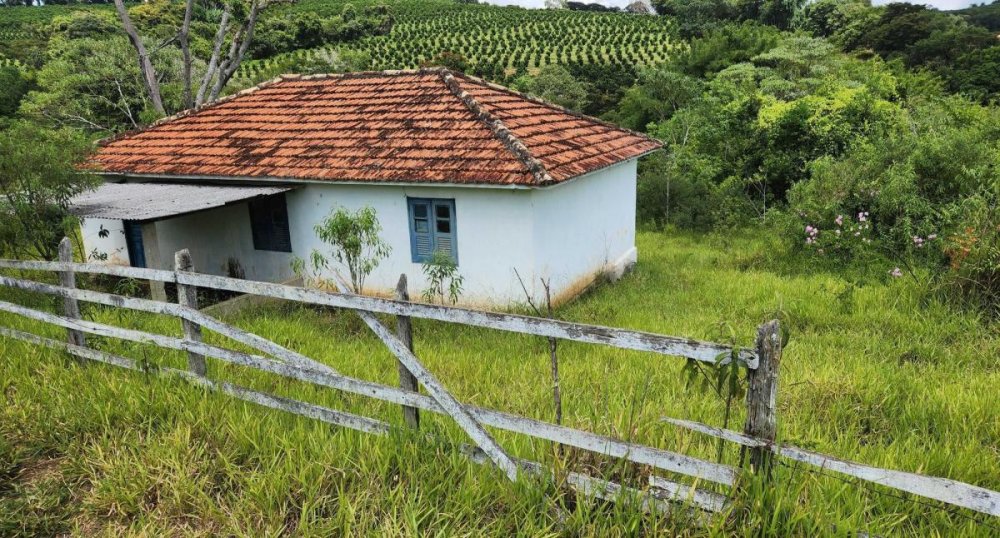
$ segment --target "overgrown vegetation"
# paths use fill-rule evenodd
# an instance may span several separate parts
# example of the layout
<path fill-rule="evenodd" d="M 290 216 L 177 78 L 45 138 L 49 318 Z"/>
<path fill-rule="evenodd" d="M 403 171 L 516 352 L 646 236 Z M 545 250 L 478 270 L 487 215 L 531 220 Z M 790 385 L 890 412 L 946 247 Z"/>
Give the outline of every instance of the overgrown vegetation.
<path fill-rule="evenodd" d="M 644 515 L 634 506 L 581 501 L 564 488 L 530 483 L 510 484 L 498 473 L 471 464 L 447 445 L 468 442 L 463 433 L 446 418 L 422 412 L 420 429 L 431 438 L 378 438 L 234 401 L 185 384 L 125 372 L 100 364 L 80 365 L 53 352 L 3 338 L 0 365 L 0 532 L 46 534 L 241 534 L 360 535 L 366 534 L 585 535 L 677 534 L 699 536 L 744 535 L 747 528 L 768 535 L 816 536 L 864 531 L 881 536 L 990 535 L 991 529 L 957 514 L 786 466 L 776 468 L 777 487 L 739 499 L 730 514 L 701 529 L 682 519 Z M 994 409 L 999 339 L 972 314 L 955 311 L 907 279 L 865 283 L 790 261 L 776 237 L 757 231 L 714 235 L 639 233 L 639 266 L 622 281 L 598 289 L 554 313 L 559 318 L 751 345 L 756 325 L 780 308 L 791 336 L 783 358 L 779 394 L 779 433 L 785 442 L 883 467 L 924 472 L 1000 490 L 1000 419 Z M 714 460 L 717 442 L 658 421 L 664 416 L 723 424 L 726 403 L 713 392 L 684 385 L 682 359 L 561 341 L 558 350 L 564 424 Z M 547 339 L 414 319 L 415 351 L 433 373 L 461 400 L 548 420 L 553 417 Z M 392 385 L 398 382 L 395 360 L 354 314 L 270 303 L 225 320 L 331 365 L 345 374 Z M 400 408 L 211 362 L 212 377 L 402 424 Z M 87 306 L 85 318 L 177 336 L 182 333 L 178 320 Z M 646 471 L 568 450 L 563 464 L 642 485 Z M 163 365 L 184 367 L 186 354 L 92 337 L 91 345 Z M 497 431 L 498 442 L 515 454 L 553 464 L 553 447 Z M 3 314 L 2 324 L 62 339 L 66 332 Z M 3 299 L 55 310 L 62 303 L 4 289 Z M 742 424 L 744 406 L 736 402 L 729 424 Z M 722 460 L 737 463 L 739 449 L 728 444 Z M 205 332 L 208 342 L 231 346 L 225 339 Z"/>
<path fill-rule="evenodd" d="M 561 1 L 542 11 L 436 0 L 304 0 L 263 9 L 245 60 L 219 94 L 233 92 L 285 72 L 310 73 L 442 65 L 505 84 L 662 139 L 666 149 L 639 164 L 639 269 L 613 288 L 602 288 L 559 311 L 557 317 L 748 344 L 755 324 L 779 311 L 792 335 L 782 372 L 780 435 L 796 444 L 886 467 L 924 472 L 1000 489 L 1000 427 L 994 401 L 1000 290 L 1000 43 L 996 40 L 998 3 L 947 13 L 912 5 L 871 6 L 867 1 L 656 0 L 658 16 L 613 12 Z M 420 439 L 371 439 L 216 399 L 191 387 L 69 363 L 54 354 L 4 340 L 0 385 L 0 534 L 201 533 L 406 534 L 732 534 L 751 527 L 762 534 L 805 535 L 866 531 L 879 535 L 991 534 L 992 530 L 963 517 L 788 468 L 778 468 L 779 489 L 749 490 L 713 528 L 695 530 L 684 520 L 643 516 L 631 506 L 580 503 L 561 486 L 505 483 Z M 158 110 L 112 5 L 0 8 L 0 180 L 8 217 L 0 228 L 3 256 L 50 256 L 68 225 L 66 199 L 90 181 L 73 170 L 92 139 L 143 126 L 190 103 L 177 31 L 185 18 L 183 2 L 160 0 L 128 7 L 159 82 L 164 110 Z M 566 424 L 733 462 L 714 442 L 658 423 L 661 414 L 738 425 L 740 382 L 729 369 L 693 373 L 709 390 L 684 385 L 684 365 L 664 359 L 570 344 L 558 347 Z M 550 408 L 547 341 L 417 321 L 417 352 L 460 398 L 540 417 Z M 234 321 L 349 373 L 393 384 L 395 363 L 350 315 L 273 305 Z M 316 229 L 332 249 L 310 260 L 315 272 L 336 261 L 346 267 L 356 290 L 380 257 L 377 218 L 343 213 Z M 227 5 L 234 20 L 222 42 L 231 47 L 249 5 L 198 1 L 191 17 L 192 80 L 200 81 Z M 393 418 L 396 409 L 279 383 L 277 390 L 328 405 Z M 168 332 L 179 331 L 176 321 L 89 308 L 87 316 Z M 156 363 L 183 364 L 183 355 L 92 339 L 96 345 Z M 643 472 L 569 453 L 562 464 L 587 466 L 617 478 L 641 478 Z M 444 265 L 431 267 L 440 303 L 461 292 L 461 277 Z M 499 436 L 516 454 L 554 463 L 548 447 Z M 228 367 L 212 372 L 270 389 L 275 384 Z M 431 433 L 457 443 L 464 439 L 447 421 L 428 422 Z"/>

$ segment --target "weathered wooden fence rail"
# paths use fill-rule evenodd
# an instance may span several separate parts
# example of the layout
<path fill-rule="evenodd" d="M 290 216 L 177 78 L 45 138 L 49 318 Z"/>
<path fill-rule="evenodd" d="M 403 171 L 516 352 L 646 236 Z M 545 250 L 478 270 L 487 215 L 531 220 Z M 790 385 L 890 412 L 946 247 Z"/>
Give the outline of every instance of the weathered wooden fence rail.
<path fill-rule="evenodd" d="M 419 428 L 419 411 L 443 414 L 454 420 L 476 445 L 465 452 L 473 462 L 491 462 L 513 480 L 520 473 L 547 473 L 541 464 L 510 457 L 485 428 L 520 434 L 697 479 L 685 484 L 666 476 L 651 476 L 649 486 L 640 489 L 573 472 L 563 475 L 567 483 L 588 495 L 613 500 L 623 493 L 640 497 L 645 506 L 665 510 L 678 501 L 711 513 L 726 509 L 726 496 L 697 487 L 703 481 L 731 487 L 738 484 L 739 468 L 551 423 L 459 402 L 414 354 L 410 318 L 420 318 L 681 357 L 712 363 L 725 363 L 734 359 L 749 372 L 747 423 L 742 434 L 688 421 L 664 419 L 672 424 L 738 444 L 749 450 L 752 470 L 769 474 L 771 458 L 778 456 L 850 475 L 857 478 L 995 516 L 1000 516 L 1000 493 L 950 480 L 871 467 L 774 443 L 777 430 L 776 406 L 781 347 L 777 322 L 761 325 L 755 350 L 650 333 L 518 315 L 413 303 L 409 302 L 403 278 L 395 300 L 353 295 L 338 281 L 340 293 L 194 273 L 187 251 L 180 251 L 173 271 L 70 262 L 67 253 L 57 262 L 0 260 L 0 268 L 57 272 L 59 285 L 0 275 L 0 285 L 63 297 L 63 316 L 40 311 L 0 300 L 0 311 L 67 329 L 67 341 L 63 342 L 0 326 L 0 335 L 64 351 L 74 356 L 134 370 L 142 370 L 134 360 L 87 347 L 85 333 L 187 352 L 188 369 L 156 368 L 154 373 L 181 376 L 204 387 L 249 402 L 369 433 L 385 434 L 393 427 L 384 421 L 261 392 L 205 377 L 208 358 L 402 406 L 405 425 Z M 354 310 L 399 361 L 400 388 L 349 377 L 290 349 L 225 323 L 197 310 L 197 287 L 223 290 Z M 78 301 L 180 318 L 183 338 L 117 327 L 80 319 Z M 177 284 L 178 304 L 76 288 L 76 273 L 102 274 Z M 254 350 L 247 353 L 204 343 L 200 334 L 206 328 Z M 397 316 L 396 332 L 384 326 L 375 313 Z M 418 383 L 427 393 L 418 393 Z"/>

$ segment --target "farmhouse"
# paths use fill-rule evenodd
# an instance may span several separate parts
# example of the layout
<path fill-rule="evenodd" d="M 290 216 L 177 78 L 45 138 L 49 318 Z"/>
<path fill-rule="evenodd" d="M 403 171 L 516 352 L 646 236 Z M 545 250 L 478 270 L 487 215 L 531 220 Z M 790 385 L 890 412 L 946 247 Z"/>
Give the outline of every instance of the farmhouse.
<path fill-rule="evenodd" d="M 91 164 L 107 181 L 99 188 L 74 199 L 74 212 L 83 218 L 82 233 L 88 254 L 110 263 L 161 268 L 172 268 L 174 251 L 189 248 L 197 271 L 271 281 L 291 280 L 293 257 L 308 258 L 313 249 L 329 252 L 313 230 L 334 208 L 374 207 L 391 251 L 367 280 L 366 293 L 389 293 L 401 273 L 407 274 L 414 293 L 426 287 L 421 265 L 437 250 L 453 257 L 464 280 L 463 303 L 500 304 L 525 301 L 518 273 L 534 298 L 542 296 L 541 278 L 550 279 L 554 298 L 564 301 L 602 275 L 619 275 L 636 260 L 635 231 L 636 159 L 661 147 L 659 142 L 484 81 L 442 69 L 424 70 L 281 77 L 211 104 L 167 118 L 146 129 L 103 141 Z"/>

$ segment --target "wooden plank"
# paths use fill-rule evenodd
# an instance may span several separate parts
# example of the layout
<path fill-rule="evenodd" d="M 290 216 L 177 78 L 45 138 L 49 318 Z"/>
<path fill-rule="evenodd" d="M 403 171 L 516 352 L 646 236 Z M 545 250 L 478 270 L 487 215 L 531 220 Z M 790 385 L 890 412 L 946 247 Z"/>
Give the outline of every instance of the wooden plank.
<path fill-rule="evenodd" d="M 145 263 L 149 267 L 158 268 L 164 265 L 160 259 L 160 250 L 156 222 L 154 221 L 147 221 L 140 224 Z M 164 282 L 156 280 L 150 280 L 149 283 L 151 299 L 155 301 L 166 302 L 167 298 Z"/>
<path fill-rule="evenodd" d="M 413 317 L 582 342 L 688 358 L 711 363 L 729 361 L 734 347 L 726 345 L 632 330 L 614 328 L 527 316 L 481 311 L 451 306 L 419 304 L 375 297 L 351 295 L 264 282 L 249 281 L 220 276 L 191 273 L 177 273 L 152 269 L 90 264 L 11 260 L 0 259 L 0 268 L 7 268 L 56 271 L 70 269 L 82 273 L 96 273 L 167 282 L 180 282 L 185 284 L 334 307 Z M 757 368 L 757 359 L 751 350 L 738 348 L 739 360 L 749 368 Z"/>
<path fill-rule="evenodd" d="M 380 435 L 387 433 L 392 426 L 384 422 L 299 401 L 255 391 L 226 382 L 214 382 L 185 370 L 162 368 L 152 372 L 159 374 L 177 375 L 210 390 L 215 390 L 248 402 L 318 420 L 335 425 Z M 625 494 L 642 500 L 642 508 L 647 511 L 656 510 L 668 513 L 673 507 L 666 501 L 676 501 L 678 497 L 671 491 L 661 491 L 657 485 L 645 492 L 622 486 L 616 483 L 590 477 L 579 473 L 572 472 L 565 475 L 568 483 L 576 489 L 590 496 L 616 502 Z M 132 370 L 142 371 L 134 361 L 104 352 L 61 342 L 17 330 L 0 327 L 0 335 L 66 351 L 77 356 Z M 473 446 L 462 452 L 474 463 L 483 464 L 491 461 L 484 452 Z M 536 474 L 545 472 L 541 464 L 517 458 L 516 463 L 523 469 Z M 701 508 L 712 511 L 714 503 L 710 502 Z"/>
<path fill-rule="evenodd" d="M 756 341 L 757 356 L 759 361 L 758 368 L 748 372 L 748 385 L 746 397 L 747 411 L 744 433 L 748 436 L 761 439 L 767 442 L 773 442 L 777 432 L 777 402 L 778 382 L 782 348 L 779 321 L 773 320 L 759 326 Z M 762 448 L 750 448 L 750 465 L 754 472 L 770 477 L 772 453 Z"/>
<path fill-rule="evenodd" d="M 397 327 L 396 332 L 399 339 L 411 352 L 414 350 L 411 318 L 407 316 L 397 316 Z M 407 370 L 406 366 L 397 359 L 397 366 L 400 387 L 404 390 L 415 392 L 419 392 L 419 386 L 416 377 Z M 419 429 L 419 414 L 417 409 L 411 406 L 401 406 L 405 424 L 414 429 Z M 400 275 L 396 290 L 396 299 L 402 301 L 410 301 L 407 286 L 407 279 L 405 273 Z"/>
<path fill-rule="evenodd" d="M 164 270 L 92 263 L 62 262 L 31 260 L 20 260 L 0 259 L 0 268 L 5 268 L 25 270 L 56 271 L 64 271 L 69 270 L 79 273 L 98 274 L 146 280 L 154 280 L 164 282 L 176 282 L 175 272 Z"/>
<path fill-rule="evenodd" d="M 649 480 L 650 485 L 662 491 L 662 498 L 668 499 L 678 502 L 687 502 L 702 509 L 714 512 L 720 512 L 726 509 L 728 501 L 727 497 L 718 493 L 697 489 L 694 485 L 677 483 L 660 476 L 650 475 Z"/>
<path fill-rule="evenodd" d="M 66 317 L 73 319 L 80 319 L 80 313 L 79 306 L 76 298 L 65 297 L 63 301 L 63 312 Z M 61 262 L 72 262 L 72 243 L 68 237 L 64 237 L 59 244 L 58 251 L 58 256 Z M 76 287 L 75 280 L 75 273 L 71 269 L 59 272 L 60 284 L 65 287 L 71 289 Z M 67 335 L 68 343 L 80 346 L 86 346 L 84 334 L 80 331 L 72 329 L 67 329 Z"/>
<path fill-rule="evenodd" d="M 382 298 L 334 293 L 318 290 L 191 273 L 177 273 L 178 282 L 231 291 L 261 295 L 307 303 L 379 313 L 414 317 L 555 338 L 683 357 L 714 363 L 721 359 L 724 364 L 730 360 L 733 348 L 725 345 L 643 332 L 519 315 L 481 311 L 449 306 L 412 303 Z M 756 368 L 757 360 L 750 350 L 739 349 L 739 359 L 750 368 Z"/>
<path fill-rule="evenodd" d="M 186 351 L 192 349 L 207 356 L 235 364 L 254 368 L 271 373 L 397 404 L 410 406 L 437 413 L 447 414 L 444 408 L 433 398 L 413 392 L 286 363 L 281 363 L 261 357 L 215 347 L 203 343 L 187 342 L 177 338 L 108 326 L 92 322 L 75 321 L 0 301 L 0 309 L 65 327 L 71 324 L 91 333 L 143 343 L 151 343 L 171 349 Z M 665 450 L 629 443 L 592 433 L 492 410 L 469 406 L 466 409 L 484 424 L 500 429 L 531 436 L 587 450 L 726 485 L 733 485 L 738 471 L 733 467 L 706 461 Z"/>
<path fill-rule="evenodd" d="M 802 449 L 793 446 L 773 444 L 736 432 L 717 428 L 700 423 L 680 419 L 664 418 L 663 421 L 701 433 L 751 447 L 764 447 L 779 456 L 843 474 L 905 492 L 991 515 L 1000 517 L 1000 492 L 949 479 L 879 468 Z"/>
<path fill-rule="evenodd" d="M 517 480 L 517 467 L 492 436 L 451 394 L 405 345 L 370 312 L 363 310 L 355 310 L 355 312 L 406 368 L 423 386 L 429 394 L 459 426 L 490 458 L 499 469 L 512 481 Z M 334 282 L 342 294 L 348 293 L 349 287 L 339 280 L 339 276 L 335 275 Z"/>
<path fill-rule="evenodd" d="M 239 399 L 263 406 L 288 412 L 328 423 L 369 433 L 387 434 L 391 425 L 382 421 L 295 400 L 268 394 L 241 387 L 228 382 L 220 382 L 209 380 L 190 371 L 164 367 L 155 369 L 153 373 L 177 375 L 208 389 L 221 392 Z M 0 335 L 67 352 L 82 358 L 96 361 L 123 368 L 138 371 L 143 371 L 133 360 L 101 351 L 65 343 L 5 327 L 0 327 Z"/>
<path fill-rule="evenodd" d="M 587 497 L 605 500 L 612 502 L 619 502 L 625 498 L 639 499 L 641 509 L 645 512 L 656 512 L 664 514 L 672 513 L 678 500 L 670 493 L 653 486 L 644 491 L 632 487 L 624 486 L 618 483 L 575 472 L 571 472 L 560 475 L 572 488 Z M 519 458 L 514 459 L 520 468 L 529 473 L 538 476 L 544 476 L 547 472 L 543 466 L 536 462 Z M 475 463 L 480 464 L 489 462 L 488 458 L 482 451 L 475 447 L 464 445 L 460 451 Z M 703 513 L 693 513 L 696 522 L 702 525 L 706 524 L 708 520 Z M 713 512 L 709 506 L 702 509 Z"/>
<path fill-rule="evenodd" d="M 255 391 L 224 382 L 214 382 L 185 370 L 169 368 L 159 368 L 152 373 L 177 375 L 210 389 L 217 390 L 252 403 L 316 419 L 336 425 L 370 433 L 383 434 L 389 431 L 390 425 L 377 420 Z M 622 494 L 628 494 L 643 499 L 643 508 L 668 511 L 671 506 L 664 501 L 679 501 L 678 493 L 685 487 L 658 477 L 657 483 L 646 493 L 614 483 L 573 472 L 566 475 L 567 481 L 575 488 L 591 496 L 613 501 L 619 500 Z M 141 370 L 134 361 L 104 352 L 73 345 L 0 326 L 0 335 L 66 351 L 82 357 L 133 370 Z M 695 494 L 687 497 L 694 506 L 712 511 L 719 506 L 720 495 L 695 489 Z M 469 447 L 466 453 L 474 463 L 484 463 L 490 461 L 486 454 L 476 447 Z M 539 463 L 516 459 L 516 463 L 521 467 L 535 473 L 543 472 Z M 405 392 L 391 387 L 385 387 L 392 391 L 430 401 L 431 405 L 437 405 L 430 397 Z"/>
<path fill-rule="evenodd" d="M 197 287 L 184 284 L 177 284 L 177 302 L 180 306 L 198 310 Z M 194 352 L 188 352 L 188 369 L 193 373 L 200 376 L 205 376 L 207 372 L 207 364 L 204 356 Z M 182 329 L 185 339 L 197 342 L 202 342 L 202 334 L 200 325 L 182 317 L 181 319 Z M 175 271 L 193 271 L 193 262 L 188 249 L 183 249 L 175 253 Z"/>
<path fill-rule="evenodd" d="M 331 372 L 336 372 L 332 368 L 291 350 L 285 348 L 271 341 L 224 323 L 198 310 L 179 305 L 88 290 L 73 289 L 4 276 L 0 276 L 0 284 L 25 290 L 65 297 L 70 297 L 88 302 L 158 314 L 180 317 L 262 352 L 273 356 L 278 359 L 309 368 Z"/>

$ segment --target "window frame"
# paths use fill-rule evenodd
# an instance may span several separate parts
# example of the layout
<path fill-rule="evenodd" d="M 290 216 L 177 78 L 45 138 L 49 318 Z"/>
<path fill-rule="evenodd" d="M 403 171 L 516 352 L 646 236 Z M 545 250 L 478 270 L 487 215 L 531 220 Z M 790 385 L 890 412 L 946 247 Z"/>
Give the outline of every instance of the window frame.
<path fill-rule="evenodd" d="M 292 253 L 291 232 L 285 192 L 272 195 L 250 199 L 247 203 L 253 246 L 255 251 Z M 258 231 L 259 218 L 255 218 L 255 214 L 260 215 L 256 212 L 264 210 L 258 206 L 265 203 L 272 204 L 267 207 L 272 211 L 268 219 L 270 227 L 274 228 L 275 216 L 274 210 L 276 205 L 280 204 L 282 215 L 284 219 L 284 232 L 280 238 L 274 232 L 265 238 Z M 275 243 L 264 244 L 267 240 L 276 241 Z"/>
<path fill-rule="evenodd" d="M 408 227 L 410 238 L 411 262 L 416 263 L 427 263 L 437 248 L 437 235 L 450 235 L 452 242 L 451 256 L 457 267 L 459 263 L 457 228 L 457 209 L 455 199 L 447 198 L 406 197 L 407 205 Z M 426 233 L 431 241 L 430 255 L 420 255 L 417 251 L 417 237 L 415 207 L 421 204 L 426 204 L 428 208 L 428 231 L 419 233 Z M 436 214 L 437 208 L 443 206 L 449 207 L 449 225 L 450 231 L 446 233 L 437 232 L 437 218 Z"/>

